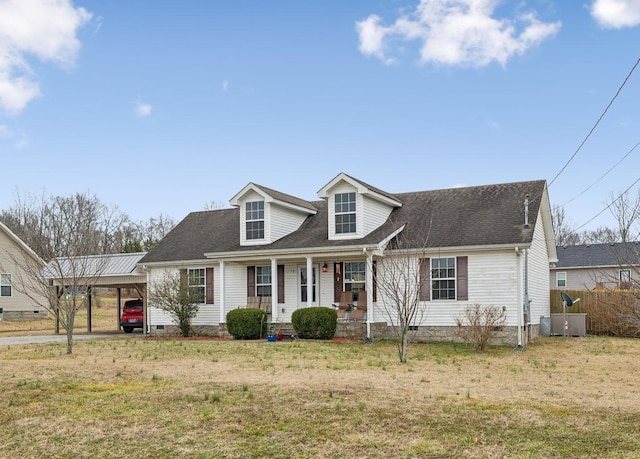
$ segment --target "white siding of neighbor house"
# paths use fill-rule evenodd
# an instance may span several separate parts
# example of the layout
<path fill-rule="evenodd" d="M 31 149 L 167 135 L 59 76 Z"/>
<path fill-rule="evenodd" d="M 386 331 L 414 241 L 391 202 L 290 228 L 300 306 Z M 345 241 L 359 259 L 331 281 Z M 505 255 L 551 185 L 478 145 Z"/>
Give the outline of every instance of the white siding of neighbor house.
<path fill-rule="evenodd" d="M 542 216 L 539 214 L 537 219 L 538 223 L 535 228 L 532 243 L 528 255 L 528 286 L 530 301 L 530 323 L 539 325 L 541 316 L 548 316 L 550 313 L 550 301 L 548 284 L 547 280 L 550 272 L 549 263 L 549 255 L 547 249 L 547 244 L 545 237 Z"/>
<path fill-rule="evenodd" d="M 362 211 L 363 219 L 363 235 L 367 235 L 385 222 L 388 218 L 392 210 L 392 207 L 379 201 L 370 198 L 364 195 L 362 201 L 363 213 Z"/>
<path fill-rule="evenodd" d="M 550 288 L 561 290 L 591 290 L 596 289 L 596 284 L 601 283 L 605 289 L 616 289 L 619 281 L 620 267 L 606 268 L 605 267 L 597 268 L 556 268 L 550 272 Z M 566 272 L 566 286 L 562 287 L 558 287 L 556 281 L 556 274 L 559 272 Z M 631 280 L 638 282 L 638 268 L 631 268 Z"/>
<path fill-rule="evenodd" d="M 10 311 L 38 311 L 43 314 L 45 310 L 35 302 L 25 295 L 17 291 L 15 287 L 17 280 L 17 276 L 20 268 L 12 260 L 12 256 L 18 260 L 22 258 L 21 250 L 17 245 L 16 241 L 8 235 L 0 228 L 0 274 L 12 274 L 12 295 L 8 297 L 0 297 L 0 306 L 5 312 Z M 46 298 L 39 295 L 39 302 L 46 305 Z M 24 271 L 23 275 L 27 275 Z"/>
<path fill-rule="evenodd" d="M 275 241 L 297 230 L 307 217 L 309 215 L 307 214 L 272 203 L 267 206 L 270 208 L 270 232 L 271 242 Z"/>

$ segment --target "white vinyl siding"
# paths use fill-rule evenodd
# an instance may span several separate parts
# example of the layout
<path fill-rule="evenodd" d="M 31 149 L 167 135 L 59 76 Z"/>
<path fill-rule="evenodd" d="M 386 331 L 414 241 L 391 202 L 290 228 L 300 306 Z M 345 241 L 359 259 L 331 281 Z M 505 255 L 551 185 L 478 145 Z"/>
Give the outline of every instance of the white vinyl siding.
<path fill-rule="evenodd" d="M 472 304 L 506 306 L 507 310 L 509 325 L 517 324 L 516 308 L 518 303 L 518 281 L 516 255 L 514 250 L 507 252 L 465 253 L 468 258 L 468 301 L 434 300 L 425 305 L 429 308 L 427 317 L 430 325 L 439 325 L 454 326 L 456 317 L 462 314 L 466 306 Z M 445 255 L 440 253 L 440 257 Z M 450 254 L 454 256 L 459 254 Z"/>
<path fill-rule="evenodd" d="M 218 325 L 219 321 L 219 280 L 217 277 L 219 266 L 215 265 L 207 264 L 206 267 L 214 267 L 214 304 L 200 304 L 198 312 L 192 323 L 194 325 Z M 148 304 L 148 322 L 151 327 L 158 325 L 177 325 L 169 313 L 156 307 L 150 301 Z M 155 269 L 151 269 L 149 275 L 149 281 L 152 285 L 155 282 L 161 282 L 165 275 L 180 275 L 180 270 L 176 268 L 170 269 L 159 268 Z M 149 286 L 150 290 L 153 287 Z M 193 269 L 199 269 L 195 267 Z"/>
<path fill-rule="evenodd" d="M 271 231 L 271 237 L 270 242 L 273 242 L 297 230 L 309 215 L 275 204 L 269 204 L 271 219 L 270 223 Z"/>
<path fill-rule="evenodd" d="M 274 202 L 267 202 L 264 197 L 254 191 L 250 191 L 245 194 L 239 202 L 240 210 L 240 244 L 243 246 L 248 246 L 269 244 L 297 230 L 309 215 L 309 213 L 292 209 Z M 247 239 L 246 228 L 246 202 L 264 201 L 264 239 Z"/>
<path fill-rule="evenodd" d="M 528 255 L 528 276 L 529 282 L 528 289 L 531 302 L 530 309 L 530 321 L 534 324 L 539 324 L 541 316 L 548 316 L 550 313 L 550 301 L 548 280 L 550 271 L 549 264 L 549 257 L 543 226 L 544 222 L 540 214 L 538 214 L 531 246 Z"/>
<path fill-rule="evenodd" d="M 370 198 L 366 196 L 363 196 L 362 204 L 363 208 L 363 237 L 379 227 L 381 225 L 386 222 L 393 208 L 390 206 L 381 202 Z"/>

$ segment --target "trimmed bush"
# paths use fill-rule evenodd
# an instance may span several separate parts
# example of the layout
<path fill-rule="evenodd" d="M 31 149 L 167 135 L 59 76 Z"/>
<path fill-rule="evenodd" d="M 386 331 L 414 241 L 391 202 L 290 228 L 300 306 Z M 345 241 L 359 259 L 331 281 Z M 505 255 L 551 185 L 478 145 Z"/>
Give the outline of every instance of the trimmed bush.
<path fill-rule="evenodd" d="M 324 307 L 312 307 L 295 310 L 292 315 L 292 324 L 297 336 L 303 339 L 331 339 L 335 334 L 337 326 L 337 313 L 335 309 Z"/>
<path fill-rule="evenodd" d="M 231 310 L 227 314 L 227 331 L 236 339 L 259 339 L 265 336 L 267 325 L 267 313 L 259 309 L 247 308 Z"/>

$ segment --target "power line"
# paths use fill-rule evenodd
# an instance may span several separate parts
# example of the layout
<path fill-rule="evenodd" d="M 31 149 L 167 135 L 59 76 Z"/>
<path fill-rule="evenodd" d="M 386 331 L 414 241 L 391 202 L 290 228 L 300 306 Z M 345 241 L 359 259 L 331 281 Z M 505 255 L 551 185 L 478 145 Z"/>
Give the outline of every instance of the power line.
<path fill-rule="evenodd" d="M 625 159 L 639 146 L 640 146 L 640 142 L 638 142 L 619 160 L 608 170 L 594 182 L 586 188 L 581 192 L 572 198 L 561 205 L 562 207 L 570 203 L 585 193 L 605 177 L 614 169 Z"/>
<path fill-rule="evenodd" d="M 607 210 L 616 202 L 620 199 L 632 188 L 639 182 L 640 182 L 640 178 L 638 178 L 626 189 L 615 199 L 608 205 L 593 217 L 578 227 L 573 230 L 576 232 L 594 220 Z"/>
<path fill-rule="evenodd" d="M 638 59 L 624 80 L 611 100 L 594 125 L 588 133 L 584 139 L 573 154 L 556 175 L 548 184 L 549 188 L 553 184 L 566 168 L 573 160 L 590 137 L 606 114 L 609 109 L 617 98 L 621 91 L 624 87 L 636 68 L 640 63 L 640 57 Z"/>

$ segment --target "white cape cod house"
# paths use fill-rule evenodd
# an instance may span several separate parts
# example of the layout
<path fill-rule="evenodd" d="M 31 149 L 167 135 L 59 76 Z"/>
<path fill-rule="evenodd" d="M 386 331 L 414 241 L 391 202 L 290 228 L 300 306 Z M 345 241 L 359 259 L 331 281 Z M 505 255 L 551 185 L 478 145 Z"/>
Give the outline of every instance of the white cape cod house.
<path fill-rule="evenodd" d="M 419 339 L 450 339 L 456 326 L 456 319 L 469 304 L 503 306 L 508 314 L 504 335 L 507 342 L 520 345 L 537 334 L 540 316 L 549 314 L 549 264 L 557 260 L 549 202 L 545 180 L 394 194 L 376 188 L 341 172 L 317 192 L 319 200 L 310 202 L 250 182 L 231 199 L 232 208 L 191 213 L 140 260 L 139 264 L 147 273 L 149 287 L 168 271 L 185 273 L 191 287 L 201 289 L 204 301 L 193 324 L 202 333 L 225 336 L 226 313 L 236 308 L 259 305 L 269 312 L 273 323 L 290 324 L 292 313 L 297 309 L 314 306 L 332 307 L 346 301 L 357 307 L 353 314 L 344 316 L 342 329 L 365 338 L 387 338 L 391 318 L 384 312 L 385 298 L 376 284 L 394 251 L 413 251 L 416 269 L 421 279 L 420 306 L 425 313 L 421 322 L 416 324 Z M 161 335 L 176 324 L 167 313 L 148 303 L 147 332 Z"/>

